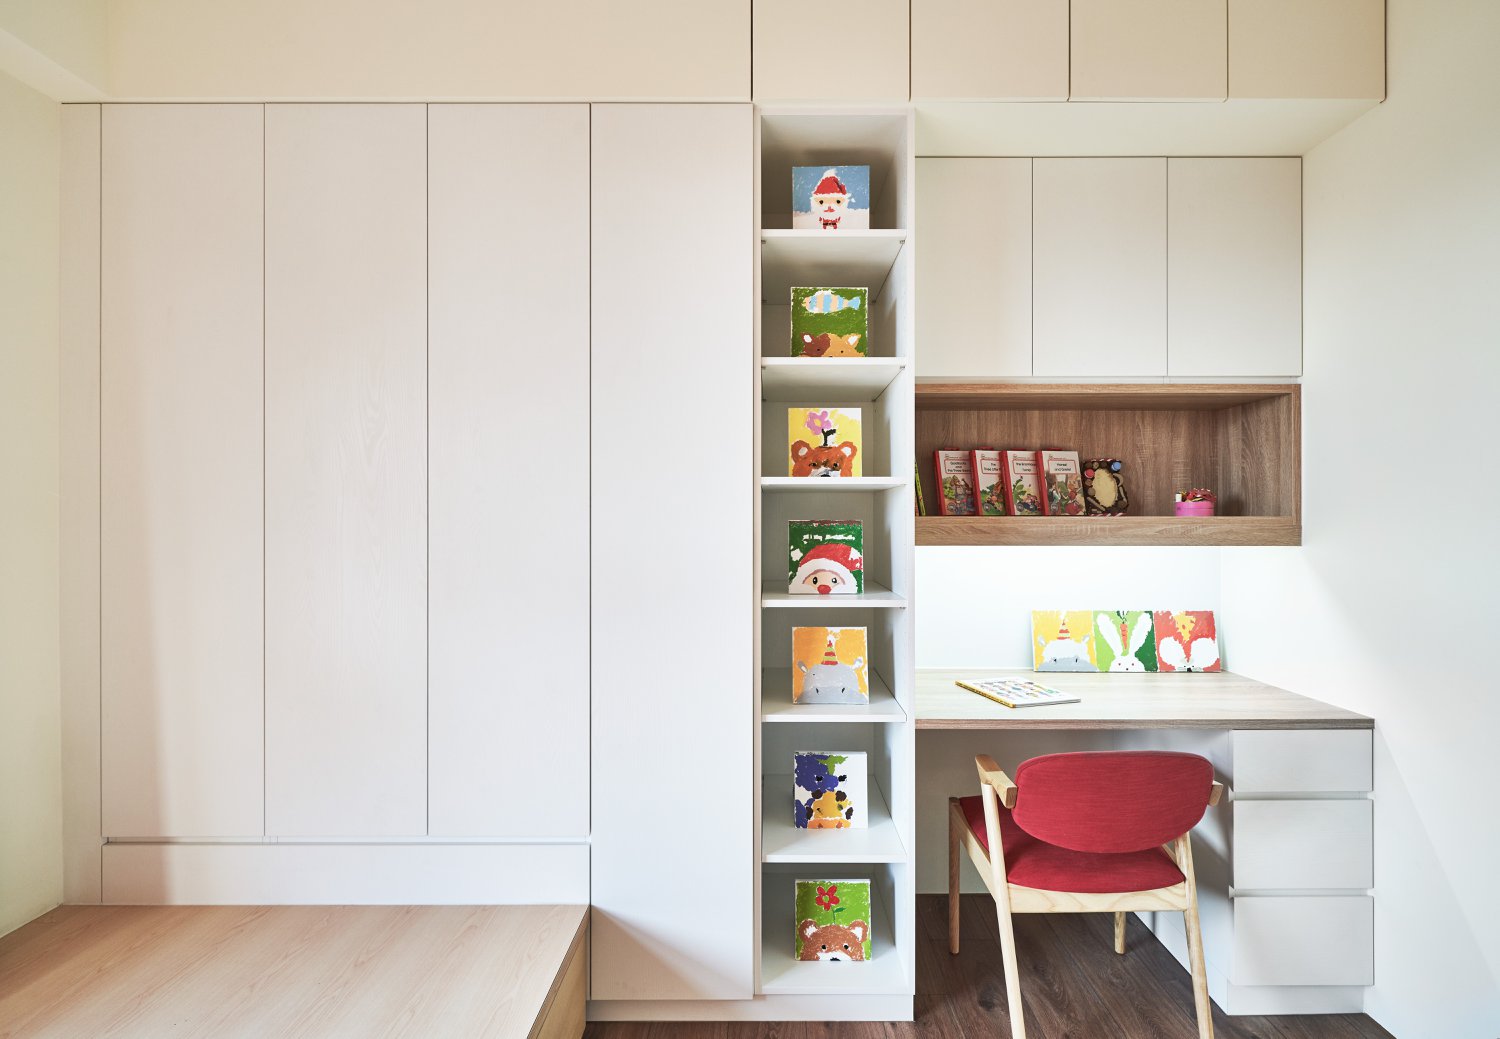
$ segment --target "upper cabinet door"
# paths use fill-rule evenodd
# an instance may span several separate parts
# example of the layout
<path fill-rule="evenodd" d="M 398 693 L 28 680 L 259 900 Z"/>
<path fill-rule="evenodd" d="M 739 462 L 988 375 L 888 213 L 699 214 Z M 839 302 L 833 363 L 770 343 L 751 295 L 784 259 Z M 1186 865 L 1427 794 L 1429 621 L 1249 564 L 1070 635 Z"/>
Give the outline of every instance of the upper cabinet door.
<path fill-rule="evenodd" d="M 1071 0 L 1071 98 L 1078 100 L 1223 100 L 1227 93 L 1226 0 Z"/>
<path fill-rule="evenodd" d="M 262 743 L 262 105 L 104 105 L 102 116 L 101 398 L 100 405 L 102 813 L 105 835 L 145 837 L 257 836 L 263 830 Z"/>
<path fill-rule="evenodd" d="M 1052 377 L 1157 376 L 1166 375 L 1166 160 L 1161 158 L 1040 158 L 1033 160 L 1033 374 Z"/>
<path fill-rule="evenodd" d="M 1168 160 L 1168 374 L 1175 376 L 1298 376 L 1301 372 L 1301 160 L 1297 158 L 1173 158 Z"/>
<path fill-rule="evenodd" d="M 1069 89 L 1069 0 L 911 0 L 911 92 L 914 100 L 1066 100 Z"/>
<path fill-rule="evenodd" d="M 589 614 L 589 109 L 583 105 L 441 104 L 429 108 L 430 696 L 430 834 L 443 836 L 586 837 L 589 831 L 589 688 L 587 663 Z"/>
<path fill-rule="evenodd" d="M 293 836 L 386 836 L 425 834 L 427 809 L 426 542 L 426 107 L 420 104 L 285 104 L 266 107 L 266 832 Z"/>
<path fill-rule="evenodd" d="M 798 0 L 755 0 L 753 6 L 753 97 L 758 101 L 908 101 L 910 13 L 907 0 L 870 0 L 845 7 L 824 9 Z"/>
<path fill-rule="evenodd" d="M 1032 160 L 1028 158 L 925 158 L 917 160 L 917 203 L 922 247 L 917 251 L 918 341 L 921 345 L 920 377 L 983 378 L 1030 376 L 1032 372 Z"/>
<path fill-rule="evenodd" d="M 750 105 L 595 105 L 592 114 L 592 509 L 591 642 L 595 694 L 592 706 L 592 999 L 748 999 L 753 993 L 756 918 L 748 893 L 754 889 L 753 635 L 758 584 L 754 570 L 754 283 L 753 124 Z M 712 756 L 712 810 L 683 812 L 684 771 L 700 746 Z M 705 565 L 677 571 L 667 565 L 692 536 L 704 537 Z M 685 869 L 727 895 L 707 907 L 682 887 Z M 682 185 L 714 185 L 713 202 L 682 214 Z M 576 490 L 574 459 L 557 459 L 569 508 Z M 693 665 L 673 662 L 678 646 L 695 646 Z M 550 797 L 548 777 L 538 777 L 534 796 Z M 553 553 L 581 552 L 586 546 L 556 544 Z"/>
<path fill-rule="evenodd" d="M 1229 96 L 1236 98 L 1285 98 L 1382 99 L 1385 95 L 1385 0 L 1229 0 Z"/>

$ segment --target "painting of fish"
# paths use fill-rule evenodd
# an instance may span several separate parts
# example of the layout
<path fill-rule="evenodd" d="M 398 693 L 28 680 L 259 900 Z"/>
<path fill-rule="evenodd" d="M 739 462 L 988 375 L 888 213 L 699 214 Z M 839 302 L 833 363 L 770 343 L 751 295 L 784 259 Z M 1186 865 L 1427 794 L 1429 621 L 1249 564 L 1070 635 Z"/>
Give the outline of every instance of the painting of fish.
<path fill-rule="evenodd" d="M 836 313 L 846 309 L 859 310 L 861 303 L 861 298 L 858 294 L 850 297 L 843 297 L 828 289 L 821 289 L 803 300 L 803 306 L 809 313 L 818 314 Z"/>

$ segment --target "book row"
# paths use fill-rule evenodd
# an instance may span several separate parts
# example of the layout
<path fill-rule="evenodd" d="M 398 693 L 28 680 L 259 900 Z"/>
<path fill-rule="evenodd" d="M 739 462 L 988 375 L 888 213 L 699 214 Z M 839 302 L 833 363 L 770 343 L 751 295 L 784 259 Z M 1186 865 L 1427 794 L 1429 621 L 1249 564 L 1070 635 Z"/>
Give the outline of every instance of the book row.
<path fill-rule="evenodd" d="M 968 450 L 938 449 L 934 458 L 941 516 L 1069 516 L 1126 514 L 1129 503 L 1122 476 L 1124 463 L 1111 457 L 1081 460 L 1078 451 L 1048 450 L 1005 450 L 984 448 Z M 919 499 L 919 512 L 925 509 Z"/>

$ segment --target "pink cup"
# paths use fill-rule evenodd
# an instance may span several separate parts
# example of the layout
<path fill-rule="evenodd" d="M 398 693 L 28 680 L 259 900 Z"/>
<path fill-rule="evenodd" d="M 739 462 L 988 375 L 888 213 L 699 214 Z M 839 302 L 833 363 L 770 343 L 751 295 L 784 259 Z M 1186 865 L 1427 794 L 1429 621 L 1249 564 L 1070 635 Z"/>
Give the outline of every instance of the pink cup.
<path fill-rule="evenodd" d="M 1215 512 L 1215 504 L 1211 501 L 1180 501 L 1174 503 L 1175 515 L 1181 517 L 1212 517 Z"/>

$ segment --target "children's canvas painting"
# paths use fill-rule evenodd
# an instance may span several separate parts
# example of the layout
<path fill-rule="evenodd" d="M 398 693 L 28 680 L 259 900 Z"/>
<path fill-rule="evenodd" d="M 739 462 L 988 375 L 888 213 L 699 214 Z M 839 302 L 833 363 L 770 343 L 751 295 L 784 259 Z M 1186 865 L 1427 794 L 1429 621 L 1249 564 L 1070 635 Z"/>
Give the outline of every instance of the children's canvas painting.
<path fill-rule="evenodd" d="M 788 523 L 789 562 L 788 566 L 789 592 L 793 594 L 832 595 L 858 594 L 863 592 L 863 528 L 861 520 L 793 520 Z"/>
<path fill-rule="evenodd" d="M 795 955 L 800 962 L 867 962 L 871 955 L 871 882 L 867 879 L 799 880 L 795 880 Z"/>
<path fill-rule="evenodd" d="M 1094 619 L 1096 638 L 1095 653 L 1098 670 L 1102 672 L 1157 672 L 1156 642 L 1153 615 L 1148 611 L 1096 611 Z"/>
<path fill-rule="evenodd" d="M 817 287 L 795 286 L 790 289 L 791 356 L 839 358 L 863 357 L 868 353 L 869 289 L 861 287 Z"/>
<path fill-rule="evenodd" d="M 865 627 L 809 627 L 793 627 L 793 702 L 799 704 L 869 704 L 869 689 L 867 631 Z"/>
<path fill-rule="evenodd" d="M 1071 610 L 1067 611 L 1032 611 L 1032 648 L 1035 670 L 1039 672 L 1093 672 L 1097 670 L 1092 610 Z"/>
<path fill-rule="evenodd" d="M 788 408 L 789 475 L 796 477 L 833 478 L 861 476 L 862 410 L 857 408 Z"/>
<path fill-rule="evenodd" d="M 1156 611 L 1154 615 L 1157 659 L 1159 671 L 1219 672 L 1221 667 L 1215 618 L 1213 611 Z"/>
<path fill-rule="evenodd" d="M 865 165 L 794 167 L 792 173 L 792 228 L 797 229 L 812 229 L 825 231 L 862 230 L 870 228 L 870 167 Z"/>
<path fill-rule="evenodd" d="M 796 752 L 794 756 L 794 824 L 797 828 L 818 829 L 866 828 L 868 824 L 867 775 L 867 755 L 864 751 L 820 752 Z"/>

